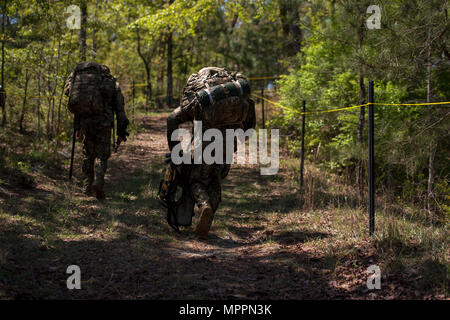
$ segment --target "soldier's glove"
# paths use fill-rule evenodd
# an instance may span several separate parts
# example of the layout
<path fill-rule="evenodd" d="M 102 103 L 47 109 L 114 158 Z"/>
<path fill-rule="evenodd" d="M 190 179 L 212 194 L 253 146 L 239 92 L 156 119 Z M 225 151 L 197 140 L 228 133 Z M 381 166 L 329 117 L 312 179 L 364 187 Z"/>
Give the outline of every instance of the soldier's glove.
<path fill-rule="evenodd" d="M 129 136 L 129 134 L 126 130 L 128 125 L 129 125 L 129 121 L 126 117 L 122 124 L 118 127 L 117 134 L 122 140 L 122 141 L 126 142 L 127 140 L 127 138 L 125 137 Z"/>
<path fill-rule="evenodd" d="M 129 136 L 129 133 L 126 131 L 122 133 L 118 133 L 118 137 L 120 137 L 124 143 L 125 142 L 127 141 L 127 138 L 125 137 Z"/>

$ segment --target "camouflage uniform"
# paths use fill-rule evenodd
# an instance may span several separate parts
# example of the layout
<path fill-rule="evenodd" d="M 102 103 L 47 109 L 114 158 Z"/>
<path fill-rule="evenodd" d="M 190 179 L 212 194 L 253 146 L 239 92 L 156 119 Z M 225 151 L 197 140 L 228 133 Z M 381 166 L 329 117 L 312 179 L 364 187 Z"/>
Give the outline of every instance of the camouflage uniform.
<path fill-rule="evenodd" d="M 188 179 L 191 193 L 194 200 L 199 208 L 210 206 L 212 210 L 211 222 L 221 200 L 221 188 L 222 180 L 227 176 L 231 166 L 224 161 L 224 164 L 204 164 L 192 164 Z M 172 132 L 178 128 L 181 124 L 194 121 L 195 114 L 195 110 L 192 97 L 184 97 L 180 106 L 174 110 L 167 120 L 167 139 L 170 151 L 179 142 L 171 140 Z M 252 99 L 248 98 L 241 102 L 249 104 L 249 111 L 245 120 L 240 125 L 224 126 L 216 128 L 220 130 L 225 138 L 225 130 L 241 128 L 244 130 L 255 127 L 256 120 L 255 115 L 254 103 Z M 226 155 L 225 142 L 223 152 L 225 161 Z M 203 142 L 203 149 L 211 142 Z M 202 128 L 205 132 L 209 127 L 203 125 Z M 235 151 L 237 146 L 235 144 Z"/>
<path fill-rule="evenodd" d="M 189 178 L 191 193 L 196 203 L 200 207 L 210 204 L 214 213 L 218 208 L 219 204 L 221 201 L 221 187 L 222 179 L 224 179 L 230 170 L 230 164 L 213 164 L 209 165 L 205 164 L 194 164 L 192 167 Z"/>
<path fill-rule="evenodd" d="M 83 142 L 83 158 L 82 162 L 83 184 L 86 194 L 92 194 L 94 190 L 97 191 L 97 196 L 100 198 L 104 197 L 103 189 L 104 185 L 104 179 L 107 169 L 107 162 L 111 154 L 111 132 L 115 113 L 117 121 L 118 134 L 120 137 L 120 131 L 124 132 L 128 124 L 128 120 L 125 114 L 124 107 L 124 99 L 118 82 L 116 82 L 115 94 L 110 104 L 105 102 L 104 113 L 100 115 L 90 116 L 75 116 L 75 130 L 80 130 L 84 137 Z M 68 96 L 73 77 L 73 71 L 66 82 L 65 93 Z M 99 163 L 95 169 L 95 161 L 98 157 Z M 119 128 L 123 128 L 121 131 Z"/>

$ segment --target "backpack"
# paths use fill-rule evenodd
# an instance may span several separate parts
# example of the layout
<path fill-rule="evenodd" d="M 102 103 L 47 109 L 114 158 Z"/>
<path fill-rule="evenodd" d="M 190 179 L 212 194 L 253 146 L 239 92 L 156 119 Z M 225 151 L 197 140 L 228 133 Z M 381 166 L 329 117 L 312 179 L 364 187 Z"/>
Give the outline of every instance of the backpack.
<path fill-rule="evenodd" d="M 77 65 L 73 73 L 70 86 L 68 107 L 69 111 L 76 115 L 87 116 L 100 115 L 104 113 L 104 107 L 105 103 L 111 103 L 115 92 L 116 83 L 116 79 L 111 75 L 109 70 L 106 66 L 102 66 L 94 62 L 84 62 Z"/>
<path fill-rule="evenodd" d="M 189 175 L 190 167 L 185 165 L 181 166 L 178 172 L 170 162 L 163 171 L 163 178 L 160 182 L 158 193 L 159 201 L 162 206 L 167 209 L 166 220 L 171 227 L 179 233 L 179 226 L 190 226 L 192 223 L 192 218 L 194 215 L 194 207 L 195 203 L 192 197 L 188 187 L 185 182 L 188 179 L 184 178 Z"/>
<path fill-rule="evenodd" d="M 225 126 L 242 124 L 247 117 L 250 107 L 249 101 L 250 87 L 248 81 L 239 73 L 232 73 L 222 68 L 212 67 L 202 68 L 198 73 L 190 75 L 187 84 L 183 90 L 181 106 L 191 104 L 194 100 L 194 117 L 198 122 L 200 119 L 205 127 L 214 128 Z"/>

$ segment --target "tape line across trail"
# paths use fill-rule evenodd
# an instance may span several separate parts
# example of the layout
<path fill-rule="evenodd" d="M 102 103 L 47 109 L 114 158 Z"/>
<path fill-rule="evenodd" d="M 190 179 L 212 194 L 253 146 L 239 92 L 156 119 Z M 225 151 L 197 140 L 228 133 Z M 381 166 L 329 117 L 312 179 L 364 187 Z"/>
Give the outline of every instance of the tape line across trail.
<path fill-rule="evenodd" d="M 263 97 L 253 94 L 252 96 L 262 99 L 280 108 L 302 115 L 313 114 L 328 113 L 346 110 L 363 107 L 365 106 L 369 106 L 371 103 L 361 104 L 363 105 L 357 105 L 339 108 L 327 110 L 312 111 L 308 112 L 303 112 L 287 107 Z M 450 104 L 450 102 L 431 102 L 429 103 L 402 103 L 398 104 L 386 103 L 373 103 L 371 105 L 390 106 L 422 106 L 443 105 Z"/>

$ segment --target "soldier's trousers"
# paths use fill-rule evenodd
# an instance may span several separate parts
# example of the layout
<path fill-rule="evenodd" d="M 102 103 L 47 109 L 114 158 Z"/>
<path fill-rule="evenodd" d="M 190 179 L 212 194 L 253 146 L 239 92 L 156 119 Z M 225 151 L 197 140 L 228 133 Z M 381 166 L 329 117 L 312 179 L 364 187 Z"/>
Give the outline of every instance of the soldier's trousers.
<path fill-rule="evenodd" d="M 95 180 L 95 185 L 103 189 L 104 183 L 104 178 L 107 168 L 107 161 L 111 154 L 111 127 L 99 127 L 93 126 L 88 124 L 81 125 L 81 129 L 84 136 L 83 147 L 83 163 L 82 170 L 84 177 L 83 183 L 86 190 L 90 190 Z M 99 161 L 97 168 L 95 168 L 95 161 L 98 157 Z"/>
<path fill-rule="evenodd" d="M 214 212 L 216 211 L 221 201 L 221 188 L 223 165 L 217 164 L 210 164 L 212 165 L 202 164 L 198 165 L 194 164 L 191 169 L 190 178 L 191 193 L 197 205 L 200 207 L 206 204 L 210 204 Z"/>

